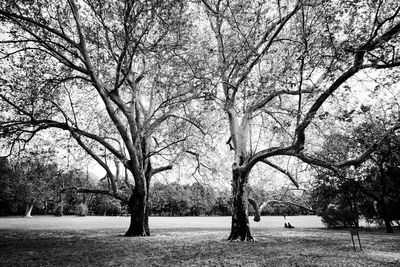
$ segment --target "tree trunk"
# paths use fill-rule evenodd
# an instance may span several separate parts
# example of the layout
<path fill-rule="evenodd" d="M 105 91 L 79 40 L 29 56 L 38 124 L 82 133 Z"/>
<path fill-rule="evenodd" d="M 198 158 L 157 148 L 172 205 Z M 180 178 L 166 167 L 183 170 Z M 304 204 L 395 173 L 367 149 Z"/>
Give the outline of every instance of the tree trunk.
<path fill-rule="evenodd" d="M 380 174 L 379 179 L 380 177 L 381 193 L 380 200 L 378 203 L 381 207 L 381 214 L 384 221 L 387 233 L 392 233 L 394 232 L 393 228 L 391 224 L 391 219 L 388 210 L 388 202 L 390 202 L 385 200 L 385 199 L 387 195 L 387 184 L 386 173 L 382 163 L 379 166 Z"/>
<path fill-rule="evenodd" d="M 355 228 L 359 228 L 359 221 L 357 209 L 357 205 L 355 199 L 354 201 L 354 197 L 347 196 L 348 202 L 350 208 L 350 212 L 352 217 L 352 223 Z"/>
<path fill-rule="evenodd" d="M 391 220 L 389 215 L 387 211 L 387 207 L 385 202 L 384 199 L 378 202 L 379 206 L 380 204 L 381 212 L 381 216 L 384 221 L 387 234 L 388 233 L 394 233 L 394 232 L 393 228 L 391 224 Z"/>
<path fill-rule="evenodd" d="M 28 199 L 26 207 L 26 211 L 25 212 L 24 217 L 28 218 L 32 217 L 31 214 L 34 204 L 35 200 L 35 198 L 32 198 Z"/>
<path fill-rule="evenodd" d="M 125 234 L 125 236 L 149 236 L 150 234 L 148 220 L 147 196 L 147 192 L 145 188 L 140 188 L 136 186 L 129 200 L 128 205 L 131 216 L 129 217 L 131 218 L 130 225 L 128 230 Z"/>
<path fill-rule="evenodd" d="M 359 216 L 358 211 L 357 204 L 355 200 L 353 200 L 354 206 L 355 222 L 355 227 L 358 228 L 359 228 Z"/>
<path fill-rule="evenodd" d="M 248 215 L 248 172 L 238 168 L 239 169 L 233 169 L 232 194 L 233 192 L 232 217 L 231 232 L 228 240 L 232 241 L 240 239 L 242 241 L 252 241 L 254 240 L 251 234 L 250 229 Z"/>
<path fill-rule="evenodd" d="M 386 217 L 384 219 L 386 231 L 388 233 L 394 233 L 394 232 L 393 228 L 391 224 L 391 220 Z"/>

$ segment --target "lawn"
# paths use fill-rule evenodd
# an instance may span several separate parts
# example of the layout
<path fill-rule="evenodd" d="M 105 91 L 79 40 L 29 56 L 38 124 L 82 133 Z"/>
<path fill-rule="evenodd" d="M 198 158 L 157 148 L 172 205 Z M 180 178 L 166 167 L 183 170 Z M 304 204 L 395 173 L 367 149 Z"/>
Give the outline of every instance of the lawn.
<path fill-rule="evenodd" d="M 0 219 L 0 266 L 152 266 L 400 266 L 400 233 L 386 234 L 383 230 L 373 229 L 364 229 L 360 231 L 362 251 L 353 252 L 349 230 L 330 230 L 323 228 L 319 219 L 314 216 L 287 217 L 296 228 L 287 230 L 282 227 L 284 221 L 283 217 L 263 217 L 260 223 L 251 223 L 256 242 L 227 242 L 230 218 L 226 217 L 150 217 L 152 236 L 148 237 L 126 238 L 122 236 L 128 225 L 130 218 L 120 217 L 85 217 L 65 216 L 60 218 L 39 216 L 29 219 L 10 217 Z"/>

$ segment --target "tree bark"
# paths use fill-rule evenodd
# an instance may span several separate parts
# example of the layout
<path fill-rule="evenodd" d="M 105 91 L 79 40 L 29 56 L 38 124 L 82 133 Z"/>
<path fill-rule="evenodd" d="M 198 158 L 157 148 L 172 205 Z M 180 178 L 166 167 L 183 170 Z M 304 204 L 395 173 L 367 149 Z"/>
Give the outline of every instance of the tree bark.
<path fill-rule="evenodd" d="M 357 203 L 355 199 L 353 198 L 354 209 L 354 213 L 355 217 L 354 216 L 355 223 L 355 227 L 358 228 L 359 228 L 359 217 Z"/>
<path fill-rule="evenodd" d="M 248 183 L 248 172 L 243 170 L 239 168 L 234 168 L 233 170 L 232 191 L 233 199 L 232 210 L 232 217 L 231 232 L 228 240 L 232 241 L 236 240 L 247 241 L 252 241 L 254 240 L 251 234 L 250 229 L 248 215 L 248 190 L 249 192 Z"/>
<path fill-rule="evenodd" d="M 146 188 L 140 188 L 136 186 L 132 193 L 132 194 L 129 200 L 128 205 L 131 216 L 130 224 L 129 228 L 125 234 L 125 236 L 129 237 L 134 236 L 149 236 L 150 234 L 148 220 L 148 214 L 149 216 L 147 205 L 148 196 Z"/>
<path fill-rule="evenodd" d="M 24 217 L 28 218 L 32 217 L 31 214 L 35 201 L 35 198 L 29 198 L 27 201 L 26 210 L 24 216 Z"/>

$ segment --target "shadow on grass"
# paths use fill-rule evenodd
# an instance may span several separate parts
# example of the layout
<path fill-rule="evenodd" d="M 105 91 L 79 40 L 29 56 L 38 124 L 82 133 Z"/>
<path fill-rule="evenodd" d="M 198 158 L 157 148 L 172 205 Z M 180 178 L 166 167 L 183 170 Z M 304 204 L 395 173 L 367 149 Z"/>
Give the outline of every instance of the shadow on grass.
<path fill-rule="evenodd" d="M 135 266 L 240 266 L 361 266 L 400 266 L 400 234 L 389 235 L 378 232 L 361 232 L 360 237 L 365 250 L 354 253 L 349 232 L 344 230 L 336 231 L 321 229 L 257 229 L 252 231 L 257 242 L 227 242 L 228 232 L 224 229 L 200 229 L 161 229 L 153 231 L 151 237 L 124 237 L 121 230 L 109 229 L 76 231 L 66 230 L 0 230 L 0 266 L 53 266 L 57 265 L 86 266 L 118 266 L 122 265 Z"/>

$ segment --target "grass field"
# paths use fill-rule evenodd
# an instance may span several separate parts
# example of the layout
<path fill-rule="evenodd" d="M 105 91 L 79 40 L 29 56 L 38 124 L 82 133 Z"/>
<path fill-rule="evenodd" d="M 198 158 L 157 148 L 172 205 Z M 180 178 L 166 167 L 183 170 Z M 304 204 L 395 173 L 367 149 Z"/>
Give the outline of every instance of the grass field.
<path fill-rule="evenodd" d="M 0 218 L 0 266 L 400 266 L 400 233 L 386 234 L 383 230 L 373 229 L 364 229 L 359 232 L 363 249 L 354 253 L 349 230 L 330 230 L 323 228 L 319 218 L 312 216 L 287 217 L 285 221 L 289 221 L 297 228 L 291 229 L 283 229 L 284 217 L 263 217 L 260 223 L 251 222 L 252 232 L 257 241 L 245 243 L 225 241 L 229 234 L 230 217 L 150 217 L 152 236 L 144 237 L 126 238 L 122 236 L 129 223 L 129 217 L 77 217 L 73 216 L 55 217 L 39 216 L 28 219 L 13 217 Z"/>

